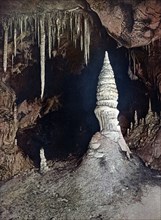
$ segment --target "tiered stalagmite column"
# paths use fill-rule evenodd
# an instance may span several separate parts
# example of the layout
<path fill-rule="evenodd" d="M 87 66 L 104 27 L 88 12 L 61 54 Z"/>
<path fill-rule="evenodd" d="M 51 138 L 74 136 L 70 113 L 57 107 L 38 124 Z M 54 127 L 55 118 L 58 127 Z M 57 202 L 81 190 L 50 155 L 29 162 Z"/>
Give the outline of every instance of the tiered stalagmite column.
<path fill-rule="evenodd" d="M 118 94 L 114 77 L 114 74 L 108 57 L 108 53 L 106 51 L 105 54 L 104 62 L 99 78 L 99 79 L 97 91 L 97 106 L 95 110 L 95 113 L 99 121 L 101 132 L 103 134 L 119 144 L 122 150 L 126 152 L 128 157 L 129 157 L 130 153 L 131 153 L 123 137 L 121 132 L 120 127 L 118 124 L 117 116 L 118 116 L 117 104 Z"/>

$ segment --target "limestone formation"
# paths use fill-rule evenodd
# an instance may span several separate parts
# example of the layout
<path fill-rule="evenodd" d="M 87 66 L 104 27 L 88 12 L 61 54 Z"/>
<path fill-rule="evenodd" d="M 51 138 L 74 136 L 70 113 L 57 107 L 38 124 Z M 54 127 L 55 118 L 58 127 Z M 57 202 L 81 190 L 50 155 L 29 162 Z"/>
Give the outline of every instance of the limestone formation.
<path fill-rule="evenodd" d="M 120 129 L 117 118 L 118 114 L 117 105 L 118 94 L 114 77 L 114 74 L 109 60 L 107 50 L 105 54 L 104 62 L 99 78 L 97 92 L 97 105 L 95 111 L 95 113 L 99 121 L 100 125 L 101 133 L 105 135 L 110 139 L 120 145 L 121 149 L 127 153 L 128 158 L 130 158 L 130 150 L 125 142 Z"/>

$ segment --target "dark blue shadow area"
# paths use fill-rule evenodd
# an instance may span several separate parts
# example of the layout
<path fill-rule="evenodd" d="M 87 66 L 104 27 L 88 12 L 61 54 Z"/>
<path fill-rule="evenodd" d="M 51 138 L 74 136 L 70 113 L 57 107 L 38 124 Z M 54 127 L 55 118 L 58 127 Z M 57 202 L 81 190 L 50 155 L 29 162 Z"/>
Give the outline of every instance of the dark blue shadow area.
<path fill-rule="evenodd" d="M 44 100 L 50 97 L 60 95 L 61 104 L 62 106 L 59 110 L 51 112 L 39 119 L 34 127 L 18 131 L 17 136 L 18 146 L 20 146 L 23 151 L 24 155 L 29 156 L 34 162 L 36 167 L 39 167 L 40 163 L 40 150 L 43 146 L 45 153 L 45 155 L 48 160 L 57 159 L 65 159 L 70 154 L 80 157 L 86 152 L 91 138 L 95 132 L 99 131 L 99 124 L 94 113 L 94 110 L 96 106 L 96 96 L 98 77 L 103 64 L 104 54 L 104 49 L 98 47 L 98 50 L 91 53 L 90 61 L 87 67 L 85 67 L 80 74 L 71 74 L 66 60 L 60 56 L 47 61 L 46 62 L 46 79 Z M 35 72 L 36 68 L 35 66 L 29 69 L 29 76 L 34 73 L 37 77 L 37 79 L 26 76 L 24 82 L 22 77 L 20 84 L 23 84 L 20 89 L 16 89 L 18 103 L 19 103 L 26 99 L 30 100 L 34 100 L 35 97 L 39 97 L 40 93 L 40 84 L 39 67 L 37 67 L 38 72 Z M 36 88 L 33 85 L 33 81 L 37 81 L 35 83 Z M 13 84 L 16 84 L 13 79 Z M 36 89 L 36 92 L 32 90 Z"/>
<path fill-rule="evenodd" d="M 108 47 L 108 51 L 110 60 L 114 73 L 117 87 L 118 91 L 118 107 L 119 113 L 118 117 L 119 123 L 120 124 L 123 135 L 127 135 L 127 129 L 130 129 L 132 123 L 133 127 L 134 126 L 136 122 L 135 121 L 135 111 L 137 115 L 137 123 L 138 125 L 143 118 L 145 122 L 146 115 L 148 114 L 149 106 L 149 93 L 148 89 L 144 83 L 141 79 L 135 80 L 131 80 L 128 74 L 129 64 L 129 58 L 128 49 L 127 49 L 123 47 L 118 48 L 116 43 L 111 37 L 110 40 L 110 46 Z"/>

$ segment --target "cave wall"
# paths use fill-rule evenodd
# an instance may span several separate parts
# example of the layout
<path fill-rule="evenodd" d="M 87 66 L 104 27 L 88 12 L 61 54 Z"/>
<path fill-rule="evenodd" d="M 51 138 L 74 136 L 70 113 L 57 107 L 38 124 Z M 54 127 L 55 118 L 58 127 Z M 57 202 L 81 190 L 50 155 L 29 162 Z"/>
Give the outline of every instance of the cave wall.
<path fill-rule="evenodd" d="M 100 0 L 96 1 L 92 0 L 87 0 L 91 7 L 99 16 L 101 20 L 103 25 L 107 28 L 108 33 L 120 43 L 120 44 L 130 48 L 131 47 L 137 47 L 149 44 L 150 42 L 158 39 L 161 37 L 161 33 L 160 29 L 161 25 L 160 15 L 161 11 L 161 2 L 158 0 L 153 1 L 149 0 L 142 1 L 138 0 L 134 1 L 124 0 L 110 1 L 112 0 Z"/>
<path fill-rule="evenodd" d="M 40 149 L 44 148 L 45 157 L 48 161 L 53 159 L 64 160 L 70 155 L 81 157 L 86 151 L 91 138 L 95 132 L 99 131 L 99 124 L 94 113 L 96 102 L 96 95 L 98 76 L 102 67 L 105 49 L 104 42 L 105 41 L 101 23 L 98 18 L 93 12 L 87 13 L 82 12 L 84 16 L 91 20 L 90 33 L 90 56 L 87 64 L 87 52 L 88 46 L 83 38 L 84 44 L 80 43 L 80 39 L 69 39 L 69 34 L 71 37 L 70 28 L 68 33 L 63 32 L 58 36 L 59 25 L 57 25 L 55 45 L 52 50 L 51 59 L 47 54 L 49 51 L 49 35 L 46 36 L 47 41 L 45 47 L 46 51 L 45 72 L 45 86 L 43 98 L 41 97 L 41 85 L 42 81 L 41 74 L 40 54 L 38 42 L 39 35 L 35 37 L 35 33 L 31 29 L 32 26 L 30 22 L 34 20 L 28 19 L 26 25 L 26 32 L 21 32 L 16 22 L 17 33 L 16 37 L 10 33 L 9 38 L 9 43 L 7 52 L 7 66 L 6 71 L 1 65 L 1 80 L 7 88 L 12 90 L 15 98 L 14 103 L 15 109 L 16 127 L 14 135 L 11 139 L 10 146 L 12 145 L 14 150 L 14 160 L 12 160 L 12 154 L 8 152 L 3 156 L 8 158 L 9 167 L 7 167 L 5 161 L 2 165 L 1 169 L 6 169 L 0 179 L 6 179 L 20 172 L 33 167 L 40 168 Z M 1 55 L 4 59 L 3 35 L 1 35 Z M 5 146 L 5 144 L 2 139 L 1 152 Z M 75 16 L 71 15 L 70 19 L 74 22 Z M 13 20 L 13 26 L 9 29 L 16 28 Z M 13 166 L 17 167 L 17 163 L 21 164 L 14 170 Z M 84 21 L 79 9 L 80 18 Z M 58 14 L 56 19 L 60 19 Z M 11 133 L 10 128 L 7 133 Z M 72 37 L 76 36 L 72 33 Z"/>

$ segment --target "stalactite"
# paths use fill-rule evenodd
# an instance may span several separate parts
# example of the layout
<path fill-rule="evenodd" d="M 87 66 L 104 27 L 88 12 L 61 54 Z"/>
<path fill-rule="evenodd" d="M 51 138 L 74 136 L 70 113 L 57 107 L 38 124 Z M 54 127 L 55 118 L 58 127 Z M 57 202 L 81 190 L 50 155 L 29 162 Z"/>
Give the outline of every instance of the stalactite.
<path fill-rule="evenodd" d="M 34 44 L 36 39 L 38 46 L 42 45 L 40 51 L 46 50 L 43 48 L 45 44 L 42 32 L 44 31 L 44 37 L 45 35 L 45 26 L 47 33 L 48 55 L 50 59 L 52 54 L 57 54 L 52 52 L 55 50 L 59 50 L 61 42 L 61 36 L 65 36 L 67 40 L 71 41 L 74 47 L 77 48 L 79 42 L 80 49 L 84 52 L 84 59 L 86 66 L 89 60 L 90 54 L 90 27 L 91 23 L 89 22 L 89 18 L 85 17 L 80 13 L 76 14 L 71 11 L 56 11 L 45 15 L 42 20 L 42 15 L 37 15 L 35 14 L 31 16 L 23 15 L 19 17 L 15 17 L 14 19 L 9 18 L 7 23 L 9 28 L 8 33 L 5 30 L 4 39 L 9 38 L 4 41 L 10 41 L 10 35 L 13 39 L 13 53 L 15 57 L 16 55 L 18 39 L 20 38 L 20 45 L 22 51 L 23 39 L 23 33 L 28 33 L 30 37 L 33 41 L 31 42 Z M 6 56 L 8 55 L 4 55 L 5 60 L 4 65 L 4 69 L 6 72 Z M 42 56 L 46 56 L 42 52 L 41 60 L 46 59 Z M 44 72 L 43 70 L 44 68 L 42 64 L 42 77 Z M 41 97 L 43 93 L 43 82 L 42 86 Z M 4 43 L 5 46 L 4 49 L 8 46 Z"/>
<path fill-rule="evenodd" d="M 77 25 L 76 23 L 77 31 L 77 35 L 80 35 L 81 25 L 81 18 L 79 13 L 77 16 Z"/>
<path fill-rule="evenodd" d="M 81 31 L 80 42 L 80 46 L 82 52 L 83 50 L 83 43 L 84 45 L 83 38 L 83 31 Z"/>
<path fill-rule="evenodd" d="M 89 61 L 90 55 L 90 27 L 89 22 L 88 20 L 87 31 L 88 29 L 87 34 L 87 57 Z"/>
<path fill-rule="evenodd" d="M 49 15 L 48 20 L 48 48 L 49 58 L 51 58 L 51 47 L 52 43 L 51 32 L 51 19 Z"/>
<path fill-rule="evenodd" d="M 8 27 L 6 23 L 4 23 L 4 41 L 3 56 L 3 69 L 5 73 L 7 70 L 7 63 L 8 49 Z"/>
<path fill-rule="evenodd" d="M 67 16 L 67 12 L 65 10 L 64 15 L 62 21 L 62 26 L 63 32 L 67 27 L 67 21 L 68 17 Z"/>
<path fill-rule="evenodd" d="M 34 17 L 30 18 L 29 22 L 30 20 L 30 26 L 29 24 L 30 28 L 30 32 L 32 37 L 32 42 L 34 45 L 34 18 L 32 18 Z"/>
<path fill-rule="evenodd" d="M 76 49 L 77 47 L 77 40 L 78 39 L 74 38 L 74 45 Z"/>
<path fill-rule="evenodd" d="M 31 34 L 33 31 L 33 24 L 32 20 L 33 22 L 32 16 L 29 16 L 28 19 L 27 28 L 27 32 L 28 30 Z"/>
<path fill-rule="evenodd" d="M 58 16 L 56 20 L 57 34 L 58 47 L 59 49 L 60 43 L 60 32 L 61 26 L 59 17 Z"/>
<path fill-rule="evenodd" d="M 56 30 L 54 26 L 52 29 L 52 33 L 51 31 L 52 35 L 52 42 L 53 46 L 52 44 L 54 50 L 55 46 L 56 36 L 55 38 L 56 34 Z"/>
<path fill-rule="evenodd" d="M 71 41 L 73 41 L 73 13 L 71 11 L 70 16 L 70 27 L 71 37 Z"/>
<path fill-rule="evenodd" d="M 131 80 L 137 80 L 138 78 L 134 73 L 133 71 L 132 73 L 131 65 L 132 67 L 131 60 L 132 59 L 133 60 L 134 70 L 135 72 L 135 64 L 136 66 L 135 61 L 134 53 L 131 53 L 131 55 L 129 50 L 129 61 L 128 74 Z"/>
<path fill-rule="evenodd" d="M 36 41 L 37 38 L 37 16 L 35 14 L 34 19 L 34 32 L 35 34 L 34 35 Z"/>
<path fill-rule="evenodd" d="M 22 23 L 22 19 L 20 19 L 20 32 L 21 44 L 21 51 L 22 49 L 22 36 L 23 30 Z"/>
<path fill-rule="evenodd" d="M 17 107 L 15 103 L 14 104 L 14 110 L 13 114 L 14 122 L 15 130 L 14 131 L 18 130 L 17 129 L 16 130 L 18 122 L 17 115 Z M 16 97 L 15 98 L 16 100 Z"/>
<path fill-rule="evenodd" d="M 9 35 L 12 40 L 13 37 L 13 24 L 12 19 L 10 19 L 9 26 Z"/>
<path fill-rule="evenodd" d="M 43 15 L 40 19 L 40 58 L 41 74 L 41 99 L 42 99 L 44 95 L 45 85 L 45 30 L 44 17 Z"/>
<path fill-rule="evenodd" d="M 151 51 L 151 47 L 149 43 L 148 48 L 148 54 L 150 57 Z"/>
<path fill-rule="evenodd" d="M 136 60 L 134 51 L 132 49 L 131 53 L 131 57 L 133 62 L 133 70 L 135 76 L 136 73 Z"/>
<path fill-rule="evenodd" d="M 14 26 L 14 56 L 16 56 L 17 46 L 17 34 L 16 23 Z"/>
<path fill-rule="evenodd" d="M 25 16 L 24 19 L 24 32 L 28 31 L 27 30 L 27 16 Z"/>
<path fill-rule="evenodd" d="M 39 47 L 40 45 L 40 20 L 38 18 L 37 25 L 37 43 Z"/>
<path fill-rule="evenodd" d="M 12 53 L 11 62 L 12 68 L 12 72 L 13 74 L 13 69 L 14 59 L 14 55 Z"/>
<path fill-rule="evenodd" d="M 89 39 L 90 35 L 89 37 L 89 31 L 88 22 L 87 18 L 84 18 L 84 58 L 86 66 L 88 63 L 88 59 L 89 55 L 88 56 L 89 50 Z"/>

